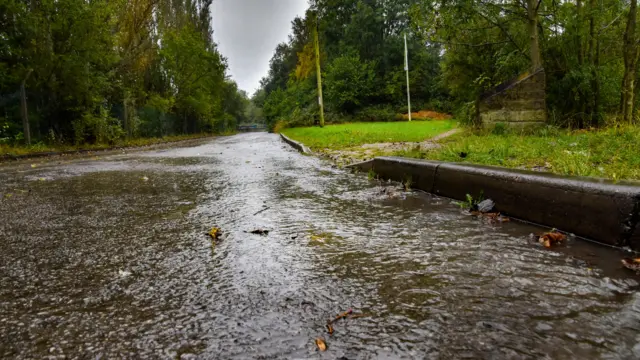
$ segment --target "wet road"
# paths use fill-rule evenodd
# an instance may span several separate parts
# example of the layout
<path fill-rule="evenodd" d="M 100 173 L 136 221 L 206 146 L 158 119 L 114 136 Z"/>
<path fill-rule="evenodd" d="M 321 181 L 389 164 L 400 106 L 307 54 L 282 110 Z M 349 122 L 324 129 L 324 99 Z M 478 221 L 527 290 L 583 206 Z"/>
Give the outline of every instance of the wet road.
<path fill-rule="evenodd" d="M 252 133 L 219 139 L 193 147 L 83 160 L 61 164 L 24 165 L 0 168 L 0 358 L 83 358 L 360 359 L 430 358 L 443 359 L 631 359 L 640 357 L 640 300 L 637 277 L 619 268 L 620 253 L 577 240 L 552 252 L 537 245 L 528 235 L 541 229 L 513 222 L 496 226 L 468 216 L 448 200 L 417 192 L 404 192 L 395 184 L 382 183 L 332 167 L 326 162 L 294 152 L 272 134 Z M 349 308 L 368 316 L 336 322 L 334 335 L 325 334 L 326 320 Z M 223 241 L 214 248 L 205 233 L 215 224 L 227 233 Z M 329 348 L 324 354 L 317 351 L 313 339 L 324 336 Z M 258 228 L 271 230 L 267 237 L 245 233 Z"/>

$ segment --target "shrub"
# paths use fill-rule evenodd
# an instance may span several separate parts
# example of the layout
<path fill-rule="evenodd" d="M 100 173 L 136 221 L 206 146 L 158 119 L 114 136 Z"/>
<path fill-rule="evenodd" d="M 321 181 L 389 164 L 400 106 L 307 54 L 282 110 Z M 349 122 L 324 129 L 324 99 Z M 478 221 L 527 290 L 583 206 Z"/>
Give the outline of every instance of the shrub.
<path fill-rule="evenodd" d="M 124 137 L 124 132 L 117 119 L 110 117 L 107 110 L 101 107 L 96 115 L 86 111 L 81 118 L 73 121 L 72 125 L 74 130 L 74 139 L 76 144 L 88 143 L 109 144 L 113 144 Z"/>
<path fill-rule="evenodd" d="M 402 116 L 398 114 L 389 106 L 379 106 L 377 107 L 370 107 L 360 110 L 355 116 L 355 121 L 360 122 L 389 122 L 402 120 Z"/>

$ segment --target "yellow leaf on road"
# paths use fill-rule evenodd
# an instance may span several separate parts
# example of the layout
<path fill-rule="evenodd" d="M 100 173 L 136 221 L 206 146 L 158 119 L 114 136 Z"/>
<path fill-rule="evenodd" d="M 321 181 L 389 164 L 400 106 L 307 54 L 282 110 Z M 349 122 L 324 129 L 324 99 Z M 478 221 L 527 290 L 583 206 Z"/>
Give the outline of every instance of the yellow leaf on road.
<path fill-rule="evenodd" d="M 324 339 L 320 338 L 317 338 L 315 341 L 315 342 L 317 346 L 320 351 L 326 351 L 327 347 L 326 343 L 325 343 Z"/>

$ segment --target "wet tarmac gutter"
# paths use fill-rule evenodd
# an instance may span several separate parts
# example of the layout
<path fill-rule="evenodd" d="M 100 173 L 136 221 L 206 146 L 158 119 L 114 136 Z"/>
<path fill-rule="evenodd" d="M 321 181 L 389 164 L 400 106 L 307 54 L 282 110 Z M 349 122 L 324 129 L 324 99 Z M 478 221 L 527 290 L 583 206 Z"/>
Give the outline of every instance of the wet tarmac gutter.
<path fill-rule="evenodd" d="M 47 358 L 87 358 L 354 359 L 385 358 L 496 359 L 630 359 L 640 357 L 640 301 L 638 276 L 620 267 L 621 253 L 576 240 L 552 250 L 544 249 L 530 234 L 547 230 L 515 222 L 493 224 L 468 215 L 450 201 L 421 192 L 404 192 L 397 183 L 384 183 L 332 167 L 329 162 L 297 153 L 273 134 L 251 133 L 213 140 L 202 145 L 94 159 L 0 168 L 0 357 L 14 359 Z M 333 335 L 327 334 L 326 321 L 349 309 L 366 316 L 335 321 Z M 226 234 L 214 247 L 206 232 L 219 226 Z M 324 337 L 328 350 L 319 352 L 314 339 Z M 268 235 L 248 233 L 257 229 L 268 229 Z"/>

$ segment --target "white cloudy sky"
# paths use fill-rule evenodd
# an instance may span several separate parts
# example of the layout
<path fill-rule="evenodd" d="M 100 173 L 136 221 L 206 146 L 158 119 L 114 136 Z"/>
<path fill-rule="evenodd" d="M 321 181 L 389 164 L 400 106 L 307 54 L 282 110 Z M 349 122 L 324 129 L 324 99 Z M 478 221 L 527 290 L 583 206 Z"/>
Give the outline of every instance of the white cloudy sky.
<path fill-rule="evenodd" d="M 228 59 L 229 67 L 229 72 L 240 88 L 246 91 L 251 95 L 259 86 L 260 79 L 267 74 L 269 61 L 278 43 L 287 41 L 287 37 L 291 30 L 291 21 L 297 16 L 303 16 L 308 6 L 308 0 L 214 0 L 212 6 L 212 18 L 214 33 L 214 40 L 218 43 L 220 52 Z"/>

